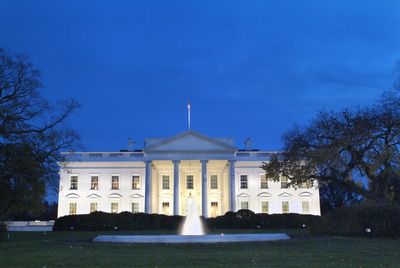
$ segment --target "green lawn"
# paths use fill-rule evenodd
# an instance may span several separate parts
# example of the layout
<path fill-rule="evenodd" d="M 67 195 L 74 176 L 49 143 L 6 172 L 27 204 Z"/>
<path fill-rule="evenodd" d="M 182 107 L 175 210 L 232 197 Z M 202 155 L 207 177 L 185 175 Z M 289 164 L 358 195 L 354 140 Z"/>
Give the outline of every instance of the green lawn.
<path fill-rule="evenodd" d="M 10 232 L 10 240 L 4 240 L 0 242 L 0 267 L 110 267 L 234 267 L 335 267 L 339 266 L 352 267 L 400 267 L 400 239 L 345 238 L 341 237 L 317 237 L 309 235 L 307 230 L 274 230 L 274 232 L 284 232 L 294 238 L 284 241 L 241 243 L 193 244 L 118 244 L 94 243 L 90 240 L 100 234 L 156 234 L 152 231 L 142 232 L 47 232 L 45 236 L 42 232 Z M 261 230 L 219 230 L 214 233 L 249 233 L 262 232 Z M 162 234 L 174 234 L 167 231 Z"/>

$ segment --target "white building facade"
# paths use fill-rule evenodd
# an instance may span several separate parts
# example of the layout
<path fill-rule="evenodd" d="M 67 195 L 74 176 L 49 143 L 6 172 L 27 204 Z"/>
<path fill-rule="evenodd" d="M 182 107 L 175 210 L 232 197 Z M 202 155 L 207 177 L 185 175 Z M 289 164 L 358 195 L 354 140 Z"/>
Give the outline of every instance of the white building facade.
<path fill-rule="evenodd" d="M 197 202 L 202 216 L 215 217 L 224 214 L 228 211 L 236 211 L 240 209 L 249 209 L 257 213 L 294 213 L 320 215 L 319 191 L 317 183 L 296 189 L 287 186 L 286 181 L 274 182 L 266 180 L 264 171 L 260 167 L 263 162 L 268 162 L 272 152 L 252 150 L 250 140 L 246 140 L 246 150 L 239 150 L 234 145 L 234 138 L 212 138 L 191 130 L 169 138 L 147 138 L 143 149 L 134 151 L 134 141 L 128 141 L 128 150 L 117 152 L 96 152 L 68 154 L 68 166 L 60 169 L 60 183 L 58 217 L 74 214 L 86 214 L 96 211 L 119 213 L 123 211 L 153 213 L 172 215 L 186 215 L 187 199 L 191 195 Z"/>

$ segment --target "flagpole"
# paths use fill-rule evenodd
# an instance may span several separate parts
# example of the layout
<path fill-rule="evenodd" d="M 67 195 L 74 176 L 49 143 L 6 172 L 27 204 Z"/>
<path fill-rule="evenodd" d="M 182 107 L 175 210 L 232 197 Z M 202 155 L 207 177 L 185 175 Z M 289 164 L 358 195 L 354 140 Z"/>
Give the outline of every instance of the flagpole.
<path fill-rule="evenodd" d="M 190 125 L 191 121 L 190 123 L 190 108 L 191 110 L 190 100 L 188 100 L 188 106 L 187 104 L 188 112 L 188 127 L 189 131 L 191 127 Z"/>

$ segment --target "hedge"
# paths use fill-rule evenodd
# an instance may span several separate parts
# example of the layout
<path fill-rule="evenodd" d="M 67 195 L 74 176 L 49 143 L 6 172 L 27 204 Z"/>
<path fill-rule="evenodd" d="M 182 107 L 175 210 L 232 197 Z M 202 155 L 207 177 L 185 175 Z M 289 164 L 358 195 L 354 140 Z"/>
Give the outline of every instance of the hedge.
<path fill-rule="evenodd" d="M 156 229 L 178 230 L 183 218 L 182 216 L 169 216 L 158 214 L 133 213 L 127 212 L 122 212 L 118 214 L 101 212 L 94 212 L 90 214 L 64 216 L 57 219 L 53 227 L 53 231 L 66 231 L 70 230 L 85 231 L 122 230 L 158 230 Z M 292 229 L 308 227 L 319 216 L 296 214 L 256 214 L 250 210 L 240 210 L 237 212 L 228 211 L 225 215 L 214 218 L 201 218 L 207 229 Z"/>
<path fill-rule="evenodd" d="M 55 231 L 66 231 L 70 230 L 85 231 L 94 231 L 117 230 L 143 230 L 166 229 L 178 229 L 179 226 L 183 218 L 182 216 L 170 216 L 155 214 L 153 214 L 122 212 L 118 214 L 101 212 L 94 212 L 89 214 L 75 215 L 71 215 L 58 218 L 55 222 L 53 229 Z"/>
<path fill-rule="evenodd" d="M 256 214 L 249 210 L 240 210 L 237 212 L 228 211 L 225 215 L 214 218 L 209 218 L 206 220 L 208 229 L 252 229 L 256 228 L 261 229 L 294 229 L 308 227 L 320 216 L 299 214 L 294 213 L 280 214 L 270 214 L 262 213 Z"/>
<path fill-rule="evenodd" d="M 357 236 L 378 237 L 400 237 L 400 206 L 390 205 L 364 204 L 366 205 L 358 205 L 350 207 L 344 207 L 330 212 L 320 218 L 311 226 L 310 230 L 312 234 L 319 235 Z"/>

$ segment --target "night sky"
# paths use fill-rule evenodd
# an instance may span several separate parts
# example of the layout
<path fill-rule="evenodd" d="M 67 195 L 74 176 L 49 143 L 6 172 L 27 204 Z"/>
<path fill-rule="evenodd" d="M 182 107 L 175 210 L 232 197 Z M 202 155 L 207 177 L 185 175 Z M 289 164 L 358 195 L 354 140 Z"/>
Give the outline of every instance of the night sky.
<path fill-rule="evenodd" d="M 400 1 L 363 0 L 307 1 L 288 0 L 276 1 L 160 1 L 86 1 L 82 0 L 34 1 L 2 0 L 0 7 L 0 46 L 14 52 L 26 52 L 36 67 L 42 71 L 44 87 L 42 94 L 51 101 L 73 97 L 83 105 L 82 109 L 70 119 L 70 123 L 80 134 L 86 151 L 115 151 L 125 149 L 128 138 L 135 140 L 138 148 L 142 148 L 145 137 L 169 137 L 187 130 L 187 100 L 191 101 L 191 129 L 212 137 L 234 137 L 238 148 L 243 148 L 245 138 L 254 139 L 254 147 L 263 150 L 281 150 L 281 135 L 295 123 L 304 124 L 320 109 L 337 109 L 354 105 L 365 105 L 374 102 L 385 89 L 391 88 L 394 80 L 394 63 L 400 59 Z"/>

